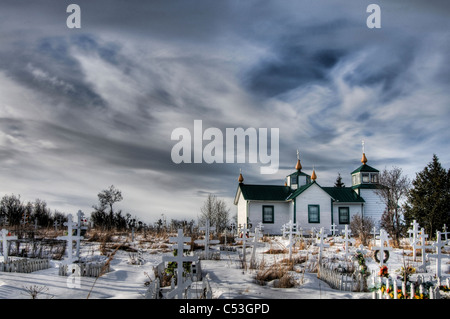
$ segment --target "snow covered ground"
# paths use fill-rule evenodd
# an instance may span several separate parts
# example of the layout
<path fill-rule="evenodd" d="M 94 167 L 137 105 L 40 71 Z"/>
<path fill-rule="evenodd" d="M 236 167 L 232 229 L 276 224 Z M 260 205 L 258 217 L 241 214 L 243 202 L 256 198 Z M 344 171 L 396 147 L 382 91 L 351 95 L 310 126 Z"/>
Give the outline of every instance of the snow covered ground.
<path fill-rule="evenodd" d="M 128 246 L 140 247 L 144 252 L 145 263 L 141 265 L 134 265 L 130 263 L 130 253 L 119 248 L 111 261 L 111 271 L 98 278 L 80 277 L 76 278 L 77 282 L 73 278 L 58 276 L 58 268 L 61 261 L 51 261 L 51 268 L 27 274 L 0 272 L 0 299 L 30 299 L 31 295 L 27 290 L 34 286 L 43 290 L 36 298 L 41 299 L 86 299 L 89 295 L 89 299 L 142 299 L 147 289 L 144 283 L 150 279 L 154 279 L 153 267 L 160 263 L 163 255 L 171 255 L 169 244 L 141 241 L 137 240 L 133 245 L 128 242 Z M 245 299 L 249 298 L 276 299 L 372 299 L 372 292 L 348 292 L 331 289 L 324 281 L 317 279 L 317 273 L 311 271 L 317 259 L 318 246 L 310 245 L 305 250 L 294 250 L 293 257 L 303 255 L 308 260 L 303 263 L 295 265 L 293 270 L 289 272 L 296 284 L 294 288 L 275 288 L 272 281 L 264 285 L 256 284 L 254 279 L 259 269 L 242 269 L 242 249 L 238 248 L 234 251 L 221 251 L 220 260 L 202 260 L 202 270 L 204 274 L 208 274 L 214 298 L 221 299 Z M 274 237 L 264 243 L 264 247 L 258 247 L 256 257 L 260 269 L 282 264 L 282 260 L 288 257 L 286 248 L 287 240 L 280 237 Z M 395 275 L 395 271 L 405 264 L 418 268 L 419 262 L 412 262 L 411 250 L 401 249 L 394 249 L 387 263 L 390 273 Z M 348 264 L 344 259 L 343 243 L 332 242 L 329 248 L 325 249 L 323 258 L 336 263 Z M 99 255 L 99 243 L 91 242 L 83 242 L 81 256 L 88 256 Z M 450 276 L 449 271 L 450 261 L 449 257 L 450 247 L 446 246 L 447 259 L 442 260 L 442 271 L 444 279 Z M 435 259 L 431 259 L 431 263 L 427 267 L 427 273 L 422 273 L 426 280 L 433 279 L 435 272 Z M 379 266 L 367 253 L 366 262 L 371 271 L 378 272 Z M 273 254 L 264 253 L 270 249 L 282 251 L 281 253 Z M 246 257 L 250 260 L 251 248 L 248 248 Z M 118 242 L 128 240 L 118 238 Z M 355 251 L 356 247 L 351 247 L 351 252 Z"/>

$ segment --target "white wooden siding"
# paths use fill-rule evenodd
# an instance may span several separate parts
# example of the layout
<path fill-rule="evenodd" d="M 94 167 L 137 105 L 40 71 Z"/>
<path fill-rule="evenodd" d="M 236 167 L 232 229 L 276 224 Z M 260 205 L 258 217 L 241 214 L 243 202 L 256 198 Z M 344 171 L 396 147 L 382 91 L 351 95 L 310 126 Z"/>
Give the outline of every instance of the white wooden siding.
<path fill-rule="evenodd" d="M 237 221 L 238 225 L 242 225 L 247 223 L 247 202 L 244 198 L 242 194 L 242 192 L 240 192 L 237 205 Z"/>
<path fill-rule="evenodd" d="M 343 231 L 345 227 L 345 224 L 339 224 L 339 207 L 347 207 L 349 208 L 350 216 L 350 221 L 352 220 L 353 216 L 358 215 L 362 216 L 361 215 L 363 210 L 361 203 L 350 203 L 334 202 L 333 205 L 333 221 L 336 226 L 340 234 L 342 229 Z"/>
<path fill-rule="evenodd" d="M 274 206 L 274 223 L 263 223 L 263 233 L 277 235 L 282 233 L 281 228 L 282 225 L 289 222 L 292 218 L 292 213 L 293 211 L 291 202 L 267 201 L 249 201 L 249 220 L 252 224 L 254 229 L 262 220 L 262 207 L 267 205 L 268 206 Z"/>
<path fill-rule="evenodd" d="M 324 227 L 328 231 L 331 225 L 331 198 L 328 193 L 327 193 L 318 186 L 314 184 L 312 185 L 299 196 L 296 199 L 296 220 L 299 225 L 305 230 L 309 230 L 313 227 L 317 229 Z M 308 223 L 308 205 L 320 205 L 320 223 Z"/>
<path fill-rule="evenodd" d="M 375 193 L 375 190 L 371 189 L 360 189 L 360 195 L 365 201 L 363 216 L 372 218 L 378 228 L 379 224 L 382 215 L 385 209 L 385 205 L 380 196 Z"/>

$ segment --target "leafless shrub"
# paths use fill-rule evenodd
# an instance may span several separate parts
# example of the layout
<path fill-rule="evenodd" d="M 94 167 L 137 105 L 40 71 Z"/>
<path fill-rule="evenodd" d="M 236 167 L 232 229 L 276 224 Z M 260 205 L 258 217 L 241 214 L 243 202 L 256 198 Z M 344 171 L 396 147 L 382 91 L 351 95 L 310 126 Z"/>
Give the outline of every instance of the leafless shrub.
<path fill-rule="evenodd" d="M 38 299 L 38 295 L 46 292 L 50 289 L 47 288 L 49 287 L 43 286 L 32 285 L 32 286 L 25 287 L 24 285 L 23 289 L 24 289 L 26 293 L 30 295 L 31 299 Z"/>

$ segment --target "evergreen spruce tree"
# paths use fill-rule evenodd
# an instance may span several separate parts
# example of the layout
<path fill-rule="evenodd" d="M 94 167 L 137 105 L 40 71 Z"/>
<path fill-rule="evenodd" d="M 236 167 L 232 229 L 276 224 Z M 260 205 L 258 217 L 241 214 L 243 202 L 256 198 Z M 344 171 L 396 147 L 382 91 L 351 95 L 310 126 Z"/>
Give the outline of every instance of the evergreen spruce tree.
<path fill-rule="evenodd" d="M 334 186 L 337 187 L 345 187 L 345 185 L 342 181 L 342 177 L 341 177 L 340 173 L 338 173 L 338 177 L 337 178 Z"/>
<path fill-rule="evenodd" d="M 408 193 L 408 199 L 405 205 L 405 219 L 408 225 L 415 219 L 421 226 L 425 228 L 426 233 L 435 238 L 436 231 L 441 231 L 444 224 L 450 226 L 450 169 L 446 170 L 442 167 L 435 153 L 431 162 L 420 172 L 416 174 L 416 178 L 412 183 L 413 186 Z"/>

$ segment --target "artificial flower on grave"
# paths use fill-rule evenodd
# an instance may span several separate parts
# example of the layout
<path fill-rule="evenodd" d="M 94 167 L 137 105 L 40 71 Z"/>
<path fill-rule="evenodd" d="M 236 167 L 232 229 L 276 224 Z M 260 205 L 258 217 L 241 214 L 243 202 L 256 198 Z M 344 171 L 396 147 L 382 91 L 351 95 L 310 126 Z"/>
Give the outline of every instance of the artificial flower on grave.
<path fill-rule="evenodd" d="M 449 287 L 445 285 L 441 285 L 440 287 L 439 285 L 439 290 L 443 291 L 444 292 L 450 292 L 450 287 Z"/>
<path fill-rule="evenodd" d="M 416 272 L 416 270 L 415 268 L 411 266 L 407 266 L 406 269 L 403 267 L 400 268 L 402 269 L 395 271 L 398 272 L 399 272 L 400 279 L 403 281 L 404 279 L 407 283 L 409 280 L 410 276 Z"/>
<path fill-rule="evenodd" d="M 384 267 L 380 267 L 379 275 L 380 277 L 384 277 L 389 278 L 389 275 L 387 266 L 382 266 Z"/>
<path fill-rule="evenodd" d="M 361 252 L 357 252 L 354 257 L 354 261 L 355 259 L 357 261 L 359 266 L 360 266 L 360 273 L 363 275 L 369 275 L 369 273 L 367 271 L 368 268 L 365 262 L 365 260 L 364 256 Z"/>
<path fill-rule="evenodd" d="M 446 285 L 441 285 L 440 284 L 439 289 L 441 292 L 441 299 L 450 299 L 450 287 Z"/>

